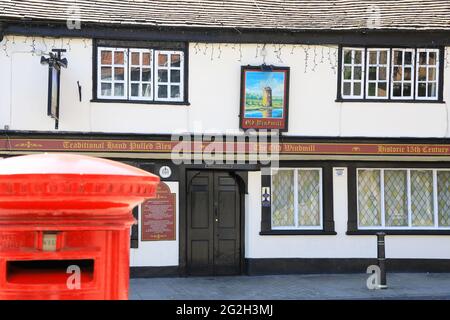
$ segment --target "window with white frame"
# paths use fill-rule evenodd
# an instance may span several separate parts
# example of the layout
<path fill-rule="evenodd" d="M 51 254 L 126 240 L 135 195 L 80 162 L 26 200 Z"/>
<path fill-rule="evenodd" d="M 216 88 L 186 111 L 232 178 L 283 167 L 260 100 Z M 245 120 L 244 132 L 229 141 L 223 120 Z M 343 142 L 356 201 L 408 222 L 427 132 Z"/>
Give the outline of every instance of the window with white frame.
<path fill-rule="evenodd" d="M 364 53 L 364 49 L 354 48 L 346 48 L 343 50 L 342 69 L 342 84 L 341 93 L 343 97 L 348 98 L 363 98 L 363 73 Z"/>
<path fill-rule="evenodd" d="M 99 70 L 98 73 L 98 96 L 101 98 L 107 97 L 119 99 L 127 98 L 126 73 L 127 75 L 127 50 L 119 48 L 113 49 L 99 48 L 98 61 Z"/>
<path fill-rule="evenodd" d="M 148 49 L 130 49 L 130 53 L 131 57 L 130 62 L 130 79 L 129 84 L 130 100 L 151 100 L 153 97 L 152 73 L 153 67 L 152 56 L 153 58 L 153 51 Z"/>
<path fill-rule="evenodd" d="M 450 229 L 450 169 L 376 169 L 372 168 L 364 169 L 357 169 L 357 197 L 358 229 Z"/>
<path fill-rule="evenodd" d="M 442 84 L 439 75 L 442 66 L 439 58 L 442 49 L 430 48 L 354 48 L 342 47 L 341 69 L 340 98 L 350 100 L 379 100 L 394 101 L 403 100 L 432 101 L 442 100 Z"/>
<path fill-rule="evenodd" d="M 97 99 L 114 100 L 144 101 L 179 102 L 184 102 L 184 52 L 180 50 L 172 51 L 162 50 L 158 50 L 147 48 L 122 48 L 98 47 L 97 62 L 98 67 L 97 84 Z"/>
<path fill-rule="evenodd" d="M 366 94 L 367 98 L 373 98 L 388 99 L 388 81 L 389 59 L 390 51 L 387 49 L 367 49 L 367 67 L 368 69 L 366 81 L 367 83 L 366 90 Z"/>
<path fill-rule="evenodd" d="M 157 63 L 156 67 L 157 73 L 157 80 L 156 84 L 157 92 L 156 100 L 180 101 L 183 90 L 183 82 L 182 53 L 175 51 L 157 51 Z"/>
<path fill-rule="evenodd" d="M 435 49 L 419 49 L 417 53 L 417 83 L 416 99 L 436 99 L 438 92 L 439 54 L 439 50 Z"/>
<path fill-rule="evenodd" d="M 392 49 L 392 79 L 391 83 L 392 99 L 413 99 L 414 75 L 414 53 L 415 53 L 413 49 Z"/>
<path fill-rule="evenodd" d="M 271 207 L 272 213 L 272 229 L 322 229 L 322 213 L 323 209 L 322 200 L 322 168 L 281 168 L 272 170 L 272 181 L 271 185 L 272 195 L 272 202 Z"/>

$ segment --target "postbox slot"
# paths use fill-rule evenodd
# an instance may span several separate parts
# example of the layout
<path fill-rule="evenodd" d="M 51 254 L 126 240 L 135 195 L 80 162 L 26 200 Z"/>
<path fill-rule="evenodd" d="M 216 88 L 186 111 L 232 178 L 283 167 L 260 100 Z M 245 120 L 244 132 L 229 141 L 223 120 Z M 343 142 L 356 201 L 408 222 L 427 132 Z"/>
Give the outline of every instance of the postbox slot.
<path fill-rule="evenodd" d="M 41 260 L 19 261 L 7 261 L 7 282 L 13 284 L 27 284 L 32 285 L 53 284 L 66 285 L 68 278 L 74 273 L 68 273 L 68 268 L 71 266 L 78 266 L 80 270 L 80 278 L 82 284 L 92 282 L 94 278 L 94 266 L 95 264 L 93 259 L 85 259 L 81 260 Z"/>

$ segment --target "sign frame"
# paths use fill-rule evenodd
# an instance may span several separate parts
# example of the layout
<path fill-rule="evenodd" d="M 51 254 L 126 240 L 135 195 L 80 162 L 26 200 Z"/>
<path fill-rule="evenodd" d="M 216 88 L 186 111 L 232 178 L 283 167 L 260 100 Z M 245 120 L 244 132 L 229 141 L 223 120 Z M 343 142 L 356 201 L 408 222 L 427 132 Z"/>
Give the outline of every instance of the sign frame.
<path fill-rule="evenodd" d="M 251 129 L 258 130 L 279 130 L 279 132 L 284 132 L 288 131 L 289 109 L 290 76 L 290 67 L 268 66 L 263 64 L 259 66 L 253 66 L 249 65 L 245 66 L 241 66 L 241 76 L 240 99 L 240 109 L 239 120 L 240 122 L 239 127 L 243 130 Z M 280 118 L 246 117 L 246 107 L 247 85 L 247 74 L 250 72 L 263 72 L 284 73 L 282 111 L 282 117 Z M 272 112 L 272 107 L 270 107 L 270 112 Z M 270 93 L 270 101 L 272 97 Z M 269 104 L 273 104 L 271 100 Z"/>

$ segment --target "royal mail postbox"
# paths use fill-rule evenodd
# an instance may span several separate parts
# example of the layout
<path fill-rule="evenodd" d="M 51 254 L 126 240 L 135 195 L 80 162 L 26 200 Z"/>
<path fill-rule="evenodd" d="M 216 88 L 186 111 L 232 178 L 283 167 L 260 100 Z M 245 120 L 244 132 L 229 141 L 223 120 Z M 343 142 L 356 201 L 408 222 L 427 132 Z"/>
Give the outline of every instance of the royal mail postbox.
<path fill-rule="evenodd" d="M 160 178 L 145 171 L 117 162 L 93 157 L 65 154 L 40 154 L 7 158 L 0 161 L 0 300 L 5 299 L 127 299 L 129 280 L 129 254 L 130 228 L 134 221 L 131 211 L 135 206 L 154 195 Z"/>

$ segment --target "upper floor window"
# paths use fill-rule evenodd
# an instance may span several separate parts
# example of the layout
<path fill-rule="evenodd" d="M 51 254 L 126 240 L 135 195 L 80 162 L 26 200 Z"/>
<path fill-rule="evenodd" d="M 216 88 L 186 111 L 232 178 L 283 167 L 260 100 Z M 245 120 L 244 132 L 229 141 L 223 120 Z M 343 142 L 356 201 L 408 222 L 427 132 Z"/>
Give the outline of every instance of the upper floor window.
<path fill-rule="evenodd" d="M 185 68 L 185 50 L 161 49 L 157 46 L 153 47 L 150 45 L 146 48 L 139 47 L 107 46 L 100 46 L 96 47 L 97 60 L 96 63 L 96 88 L 93 90 L 97 100 L 108 100 L 138 102 L 175 102 L 182 103 L 186 101 L 185 90 L 186 85 Z M 123 44 L 113 42 L 111 44 Z"/>
<path fill-rule="evenodd" d="M 342 51 L 339 95 L 338 100 L 391 101 L 408 101 L 412 100 L 421 101 L 442 101 L 442 80 L 439 76 L 442 71 L 442 65 L 440 61 L 441 49 L 431 48 L 359 48 L 343 47 Z"/>

